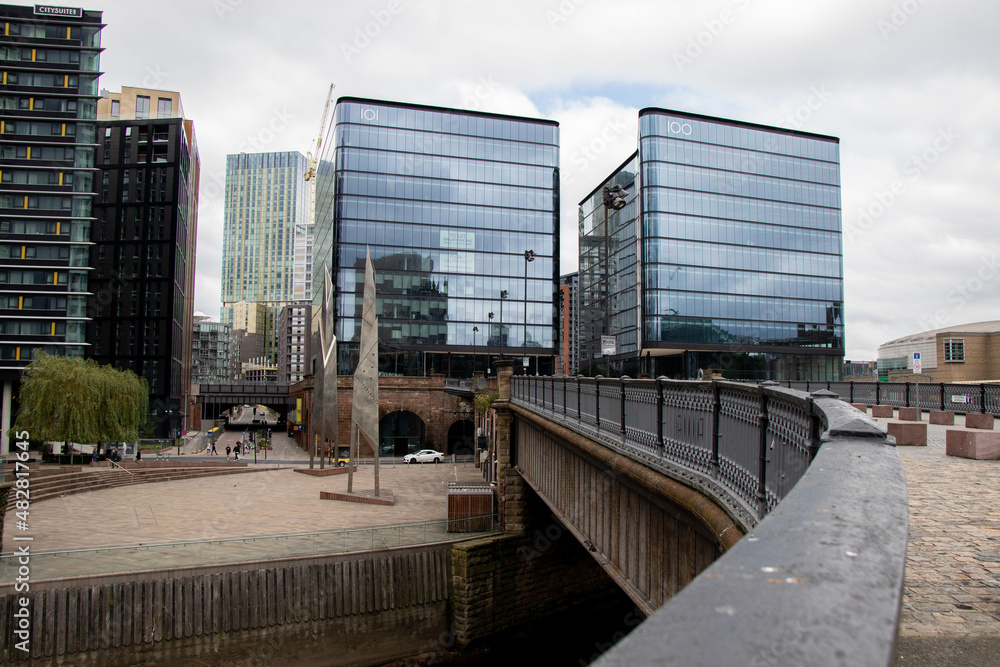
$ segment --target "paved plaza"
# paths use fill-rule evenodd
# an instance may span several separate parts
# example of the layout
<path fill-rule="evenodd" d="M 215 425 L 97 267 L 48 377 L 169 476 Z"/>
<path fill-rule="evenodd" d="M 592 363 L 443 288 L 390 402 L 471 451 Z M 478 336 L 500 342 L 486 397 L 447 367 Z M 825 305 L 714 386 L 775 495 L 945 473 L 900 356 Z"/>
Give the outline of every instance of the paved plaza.
<path fill-rule="evenodd" d="M 954 427 L 927 424 L 928 446 L 898 447 L 905 473 L 910 511 L 907 563 L 901 616 L 898 665 L 964 664 L 1000 665 L 1000 461 L 976 460 L 945 456 L 945 429 L 964 426 L 964 417 L 957 414 Z M 876 419 L 883 427 L 889 420 Z"/>
<path fill-rule="evenodd" d="M 439 541 L 456 537 L 446 532 L 448 482 L 482 481 L 482 473 L 470 462 L 406 465 L 398 461 L 383 461 L 380 467 L 380 489 L 394 494 L 395 506 L 385 506 L 320 499 L 320 491 L 347 491 L 348 474 L 316 477 L 296 472 L 293 468 L 308 468 L 308 456 L 282 433 L 267 460 L 295 461 L 292 465 L 268 463 L 258 454 L 260 472 L 130 485 L 62 496 L 31 504 L 30 531 L 19 535 L 32 535 L 32 572 L 34 580 L 300 556 Z M 371 492 L 374 488 L 373 466 L 361 465 L 353 477 L 355 492 Z M 0 564 L 0 584 L 12 581 L 9 563 Z M 14 531 L 5 531 L 3 553 L 12 552 Z M 61 556 L 45 556 L 39 551 L 76 550 Z M 154 545 L 180 541 L 194 543 L 163 548 Z M 199 449 L 194 439 L 183 447 L 187 453 Z M 98 547 L 120 547 L 125 544 L 135 548 L 94 550 Z M 179 460 L 192 460 L 198 454 L 184 453 Z M 239 433 L 230 433 L 223 437 L 234 441 Z M 374 526 L 391 527 L 371 531 Z"/>

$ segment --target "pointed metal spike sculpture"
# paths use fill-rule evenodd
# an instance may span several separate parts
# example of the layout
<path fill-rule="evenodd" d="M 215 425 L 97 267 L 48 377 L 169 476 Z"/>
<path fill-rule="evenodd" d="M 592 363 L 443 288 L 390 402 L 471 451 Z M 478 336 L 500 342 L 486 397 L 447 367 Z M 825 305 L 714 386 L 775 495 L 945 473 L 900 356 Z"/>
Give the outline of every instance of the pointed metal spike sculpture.
<path fill-rule="evenodd" d="M 316 440 L 325 445 L 327 437 L 331 440 L 334 454 L 339 441 L 336 353 L 336 339 L 333 326 L 333 301 L 334 295 L 330 273 L 328 268 L 325 272 L 324 293 L 319 328 L 319 342 L 320 350 L 314 384 L 314 428 L 316 435 L 310 448 L 310 468 L 312 468 L 316 449 Z M 324 457 L 321 449 L 320 454 L 320 467 L 324 468 Z"/>
<path fill-rule="evenodd" d="M 339 437 L 339 417 L 337 375 L 337 356 L 336 352 L 337 344 L 333 321 L 333 311 L 334 291 L 330 272 L 328 267 L 325 271 L 324 286 L 324 295 L 320 326 L 320 334 L 322 347 L 323 369 L 323 420 L 325 428 L 324 436 L 330 439 L 334 456 L 338 453 Z"/>
<path fill-rule="evenodd" d="M 352 408 L 351 466 L 349 466 L 348 493 L 353 492 L 353 464 L 355 460 L 355 447 L 359 445 L 362 433 L 367 438 L 373 449 L 374 455 L 374 474 L 375 496 L 379 496 L 378 367 L 378 335 L 374 270 L 369 252 L 366 248 L 366 261 L 360 342 L 359 361 L 354 377 L 354 386 Z"/>

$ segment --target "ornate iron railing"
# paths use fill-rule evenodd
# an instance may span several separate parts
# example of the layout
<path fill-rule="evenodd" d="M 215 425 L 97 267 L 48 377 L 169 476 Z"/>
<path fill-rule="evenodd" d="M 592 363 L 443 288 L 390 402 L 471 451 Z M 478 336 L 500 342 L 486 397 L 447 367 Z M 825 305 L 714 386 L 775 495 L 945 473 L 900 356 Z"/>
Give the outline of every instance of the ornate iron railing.
<path fill-rule="evenodd" d="M 517 405 L 578 432 L 708 494 L 750 532 L 596 663 L 604 667 L 639 664 L 719 665 L 724 664 L 893 664 L 906 561 L 908 505 L 902 465 L 891 439 L 872 419 L 847 404 L 842 383 L 809 384 L 811 395 L 793 389 L 726 382 L 520 377 L 512 379 L 511 400 Z M 886 401 L 926 400 L 929 394 L 894 387 L 884 394 Z M 872 402 L 859 396 L 873 387 L 857 383 L 855 402 Z"/>
<path fill-rule="evenodd" d="M 947 410 L 959 413 L 983 413 L 1000 417 L 1000 384 L 981 383 L 967 384 L 920 382 L 893 383 L 889 382 L 860 382 L 802 381 L 798 382 L 784 382 L 783 386 L 807 392 L 826 389 L 835 393 L 845 402 L 872 405 L 891 405 L 895 407 L 918 407 L 924 410 Z"/>
<path fill-rule="evenodd" d="M 775 386 L 759 386 L 724 381 L 700 382 L 662 379 L 652 380 L 520 376 L 512 378 L 512 401 L 566 425 L 606 445 L 695 486 L 726 506 L 733 517 L 750 529 L 782 499 L 804 473 L 819 447 L 820 417 L 812 406 L 812 398 L 797 391 Z"/>

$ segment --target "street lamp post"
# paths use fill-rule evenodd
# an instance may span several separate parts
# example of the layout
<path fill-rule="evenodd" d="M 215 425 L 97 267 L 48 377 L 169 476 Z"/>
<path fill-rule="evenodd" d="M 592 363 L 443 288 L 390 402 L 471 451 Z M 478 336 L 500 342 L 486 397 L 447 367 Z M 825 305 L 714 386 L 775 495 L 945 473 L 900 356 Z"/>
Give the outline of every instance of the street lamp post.
<path fill-rule="evenodd" d="M 473 376 L 476 370 L 475 365 L 476 367 L 475 358 L 476 354 L 475 350 L 476 344 L 476 334 L 479 330 L 477 326 L 474 326 L 472 330 L 473 332 Z"/>
<path fill-rule="evenodd" d="M 499 318 L 500 336 L 500 357 L 502 361 L 504 357 L 502 322 L 503 322 L 502 317 L 503 302 L 507 299 L 509 294 L 507 290 L 502 290 L 500 293 L 500 301 L 501 299 L 500 308 Z"/>
<path fill-rule="evenodd" d="M 527 356 L 527 329 L 528 307 L 528 292 L 527 288 L 528 268 L 528 263 L 533 262 L 536 256 L 535 252 L 532 250 L 526 250 L 524 254 L 525 263 L 524 280 L 524 330 L 522 344 L 524 348 L 525 356 Z M 537 370 L 537 361 L 536 363 L 536 372 Z"/>
<path fill-rule="evenodd" d="M 489 330 L 487 346 L 488 350 L 488 357 L 490 353 L 489 351 L 489 347 L 488 343 L 492 335 L 492 321 L 494 317 L 494 313 L 489 311 L 488 315 L 489 325 Z M 488 370 L 488 362 L 487 364 L 487 372 Z"/>

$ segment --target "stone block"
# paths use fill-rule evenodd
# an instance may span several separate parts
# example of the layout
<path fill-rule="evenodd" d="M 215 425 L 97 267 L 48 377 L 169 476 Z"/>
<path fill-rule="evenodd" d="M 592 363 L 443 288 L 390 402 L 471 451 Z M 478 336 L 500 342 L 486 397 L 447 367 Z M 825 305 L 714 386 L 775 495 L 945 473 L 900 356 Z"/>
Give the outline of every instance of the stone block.
<path fill-rule="evenodd" d="M 994 429 L 994 416 L 989 414 L 984 414 L 971 413 L 966 414 L 965 423 L 966 428 L 970 428 L 990 430 Z"/>
<path fill-rule="evenodd" d="M 927 425 L 923 423 L 893 422 L 887 425 L 888 434 L 895 437 L 897 446 L 926 446 L 927 442 Z"/>
<path fill-rule="evenodd" d="M 873 405 L 871 408 L 871 416 L 875 418 L 893 418 L 894 412 L 894 407 L 887 405 Z"/>
<path fill-rule="evenodd" d="M 954 425 L 955 413 L 952 411 L 939 411 L 931 411 L 929 414 L 929 423 L 937 425 Z"/>
<path fill-rule="evenodd" d="M 1000 432 L 947 429 L 946 434 L 946 455 L 951 456 L 982 460 L 1000 460 Z"/>
<path fill-rule="evenodd" d="M 868 405 L 863 403 L 852 403 L 851 405 L 855 408 L 867 414 L 868 409 Z"/>
<path fill-rule="evenodd" d="M 897 419 L 904 421 L 912 421 L 917 422 L 921 421 L 921 412 L 919 408 L 915 407 L 900 407 L 898 410 L 898 414 Z"/>

